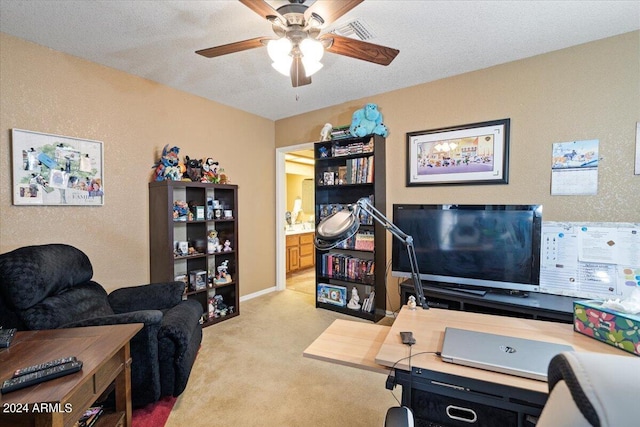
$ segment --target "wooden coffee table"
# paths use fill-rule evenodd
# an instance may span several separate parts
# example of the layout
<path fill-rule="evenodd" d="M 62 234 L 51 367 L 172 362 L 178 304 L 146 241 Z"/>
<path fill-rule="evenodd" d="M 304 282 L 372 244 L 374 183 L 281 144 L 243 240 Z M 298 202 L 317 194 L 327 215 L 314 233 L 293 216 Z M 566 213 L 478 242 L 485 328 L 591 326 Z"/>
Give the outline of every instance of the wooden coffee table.
<path fill-rule="evenodd" d="M 0 425 L 23 426 L 41 426 L 72 427 L 82 415 L 111 385 L 115 383 L 116 412 L 104 414 L 98 421 L 98 426 L 131 426 L 131 385 L 130 366 L 131 362 L 129 341 L 143 327 L 141 323 L 51 330 L 29 331 L 18 331 L 9 349 L 0 350 L 0 382 L 10 378 L 16 369 L 46 362 L 50 360 L 73 356 L 84 363 L 81 371 L 6 394 L 0 395 Z"/>

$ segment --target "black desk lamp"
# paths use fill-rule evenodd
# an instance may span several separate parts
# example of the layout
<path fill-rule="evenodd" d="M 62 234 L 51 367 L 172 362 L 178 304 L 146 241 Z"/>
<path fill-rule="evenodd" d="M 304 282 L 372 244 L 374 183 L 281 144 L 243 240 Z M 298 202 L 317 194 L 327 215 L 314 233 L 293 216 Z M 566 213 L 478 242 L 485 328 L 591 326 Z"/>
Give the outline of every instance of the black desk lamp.
<path fill-rule="evenodd" d="M 360 211 L 364 211 L 379 223 L 395 237 L 402 241 L 406 247 L 411 269 L 411 276 L 413 281 L 417 305 L 425 309 L 429 308 L 425 299 L 419 275 L 418 265 L 413 242 L 413 238 L 402 231 L 383 214 L 373 206 L 368 198 L 361 198 L 356 203 L 353 209 L 347 208 L 332 214 L 321 221 L 316 228 L 316 232 L 314 242 L 316 247 L 321 250 L 328 250 L 333 248 L 352 237 L 356 234 L 360 226 Z"/>

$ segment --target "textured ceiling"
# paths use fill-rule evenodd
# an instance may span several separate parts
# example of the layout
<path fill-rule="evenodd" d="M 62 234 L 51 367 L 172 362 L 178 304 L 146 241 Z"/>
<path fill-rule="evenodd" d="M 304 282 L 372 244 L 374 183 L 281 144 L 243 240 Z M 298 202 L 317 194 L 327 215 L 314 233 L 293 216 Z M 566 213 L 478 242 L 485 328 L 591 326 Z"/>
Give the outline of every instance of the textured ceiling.
<path fill-rule="evenodd" d="M 314 75 L 312 84 L 292 89 L 290 80 L 272 69 L 266 49 L 259 48 L 210 59 L 194 54 L 196 50 L 257 37 L 273 35 L 270 24 L 236 0 L 197 1 L 146 1 L 0 0 L 0 31 L 76 56 L 139 76 L 270 119 L 275 120 L 360 98 L 415 85 L 640 29 L 640 1 L 436 1 L 366 0 L 330 26 L 325 32 L 354 19 L 362 21 L 372 30 L 374 37 L 368 41 L 401 50 L 399 56 L 387 67 L 329 53 L 323 58 L 324 68 Z M 275 8 L 283 1 L 267 1 Z"/>

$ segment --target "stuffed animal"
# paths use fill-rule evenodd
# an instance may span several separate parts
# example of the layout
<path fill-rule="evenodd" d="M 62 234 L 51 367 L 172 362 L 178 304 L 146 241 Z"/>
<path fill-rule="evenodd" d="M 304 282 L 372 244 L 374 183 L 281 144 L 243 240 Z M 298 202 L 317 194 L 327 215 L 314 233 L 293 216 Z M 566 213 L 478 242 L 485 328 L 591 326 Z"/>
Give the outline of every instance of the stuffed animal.
<path fill-rule="evenodd" d="M 190 159 L 189 156 L 185 156 L 185 160 L 186 170 L 184 177 L 189 179 L 194 182 L 200 182 L 202 177 L 202 160 L 198 159 Z"/>
<path fill-rule="evenodd" d="M 201 181 L 206 182 L 219 183 L 218 170 L 219 162 L 214 161 L 212 158 L 208 158 L 202 162 L 202 174 Z"/>
<path fill-rule="evenodd" d="M 376 104 L 371 103 L 367 103 L 364 108 L 355 111 L 352 117 L 352 122 L 349 129 L 350 133 L 354 136 L 361 137 L 372 134 L 377 134 L 385 137 L 388 135 L 388 131 L 386 127 L 382 122 L 383 118 Z"/>
<path fill-rule="evenodd" d="M 181 175 L 179 167 L 179 159 L 178 154 L 180 149 L 176 146 L 169 148 L 168 143 L 163 149 L 161 158 L 154 164 L 153 168 L 155 168 L 153 179 L 156 181 L 173 180 L 177 181 L 181 179 Z"/>

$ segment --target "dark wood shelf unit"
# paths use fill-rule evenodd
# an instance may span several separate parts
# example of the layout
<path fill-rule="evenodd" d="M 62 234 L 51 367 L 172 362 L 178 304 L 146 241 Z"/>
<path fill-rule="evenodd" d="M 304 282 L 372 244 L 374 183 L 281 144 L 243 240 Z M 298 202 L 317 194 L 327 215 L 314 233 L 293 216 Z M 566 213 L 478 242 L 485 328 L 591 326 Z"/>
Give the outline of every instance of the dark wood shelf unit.
<path fill-rule="evenodd" d="M 374 233 L 374 250 L 334 249 L 328 251 L 316 250 L 316 307 L 333 311 L 376 322 L 386 316 L 386 289 L 385 282 L 386 248 L 386 229 L 374 221 L 371 225 L 362 224 L 360 231 Z M 315 177 L 315 209 L 316 227 L 323 217 L 322 207 L 338 204 L 342 205 L 355 204 L 360 198 L 373 196 L 373 204 L 381 213 L 386 214 L 385 149 L 385 139 L 378 135 L 371 135 L 359 138 L 350 138 L 314 143 L 315 163 L 314 169 Z M 323 257 L 327 252 L 349 255 L 362 260 L 372 260 L 375 264 L 373 278 L 369 284 L 361 281 L 329 277 L 322 273 Z M 346 306 L 335 305 L 318 300 L 317 290 L 320 284 L 340 286 L 347 288 L 346 303 L 350 300 L 353 286 L 358 290 L 361 305 L 373 290 L 375 295 L 371 312 L 351 309 Z M 346 167 L 347 163 L 358 162 L 360 158 L 367 163 L 367 168 L 374 167 L 369 179 L 363 178 L 354 183 L 348 183 L 340 169 Z M 343 155 L 335 155 L 335 148 L 342 149 L 347 146 L 354 147 L 356 143 L 374 147 L 372 151 Z M 328 186 L 325 182 L 325 172 L 333 173 L 334 184 Z M 343 179 L 342 183 L 338 183 L 341 176 Z"/>
<path fill-rule="evenodd" d="M 184 298 L 199 301 L 203 308 L 203 326 L 208 326 L 239 315 L 238 218 L 237 185 L 205 183 L 182 181 L 161 181 L 149 183 L 150 267 L 150 278 L 152 282 L 175 281 L 177 276 L 185 275 L 189 276 L 191 271 L 202 270 L 206 271 L 208 276 L 216 274 L 216 268 L 224 262 L 228 260 L 228 271 L 233 281 L 222 284 L 207 283 L 207 288 L 198 290 L 186 289 Z M 178 199 L 199 206 L 204 206 L 205 218 L 189 221 L 178 221 L 173 219 L 173 206 Z M 221 295 L 225 304 L 234 307 L 234 311 L 224 316 L 208 318 L 208 300 L 214 295 Z M 229 239 L 232 250 L 207 253 L 207 236 L 210 230 L 216 230 L 221 244 Z M 210 206 L 206 205 L 208 198 L 219 200 L 223 210 L 232 210 L 233 218 L 209 216 Z M 175 250 L 177 241 L 188 241 L 199 253 L 186 256 L 175 256 Z"/>

